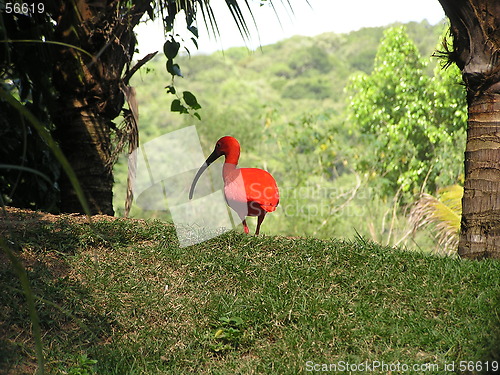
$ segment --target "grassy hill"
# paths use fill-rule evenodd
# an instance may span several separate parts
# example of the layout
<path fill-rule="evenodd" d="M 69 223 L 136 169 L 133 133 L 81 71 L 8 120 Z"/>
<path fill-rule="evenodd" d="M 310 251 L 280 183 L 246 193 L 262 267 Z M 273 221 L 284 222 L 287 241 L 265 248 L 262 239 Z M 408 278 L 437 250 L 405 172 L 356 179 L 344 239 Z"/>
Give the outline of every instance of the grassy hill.
<path fill-rule="evenodd" d="M 173 227 L 159 222 L 96 217 L 90 226 L 83 217 L 50 215 L 34 212 L 10 209 L 0 218 L 0 238 L 4 238 L 0 260 L 0 374 L 26 374 L 34 372 L 36 363 L 29 313 L 18 276 L 5 254 L 5 245 L 22 261 L 31 285 L 39 317 L 47 374 L 298 374 L 320 369 L 320 364 L 381 366 L 388 365 L 411 366 L 408 373 L 480 373 L 493 368 L 500 358 L 499 280 L 500 263 L 492 261 L 473 262 L 406 251 L 400 248 L 383 247 L 359 237 L 351 241 L 266 236 L 254 237 L 232 232 L 195 246 L 179 248 Z M 456 371 L 444 371 L 452 363 Z"/>

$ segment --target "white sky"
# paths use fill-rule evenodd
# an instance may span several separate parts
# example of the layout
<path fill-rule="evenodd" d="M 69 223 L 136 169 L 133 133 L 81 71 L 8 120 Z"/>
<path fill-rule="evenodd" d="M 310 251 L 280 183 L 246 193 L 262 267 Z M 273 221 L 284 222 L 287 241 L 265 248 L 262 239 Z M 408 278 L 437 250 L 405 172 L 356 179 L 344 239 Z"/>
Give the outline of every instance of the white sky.
<path fill-rule="evenodd" d="M 200 36 L 198 40 L 199 53 L 209 53 L 236 46 L 246 46 L 251 49 L 255 49 L 262 45 L 271 44 L 295 35 L 302 35 L 313 36 L 326 32 L 345 33 L 365 27 L 384 26 L 391 23 L 428 20 L 432 24 L 436 24 L 445 17 L 442 8 L 437 0 L 320 0 L 309 0 L 310 7 L 305 0 L 282 0 L 284 4 L 290 2 L 293 8 L 293 15 L 288 7 L 284 7 L 280 0 L 273 0 L 280 18 L 281 26 L 275 13 L 269 5 L 259 6 L 259 0 L 249 0 L 254 15 L 257 23 L 258 34 L 255 30 L 250 16 L 246 17 L 251 33 L 252 40 L 244 42 L 239 32 L 226 5 L 224 0 L 212 0 L 211 5 L 217 21 L 220 33 L 220 37 L 216 40 L 213 36 L 209 36 L 200 13 L 198 21 L 198 27 Z M 135 29 L 138 35 L 140 56 L 157 50 L 162 51 L 164 40 L 164 34 L 161 22 L 149 23 L 140 25 Z M 196 48 L 189 40 L 192 35 L 186 30 L 180 16 L 178 23 L 176 19 L 175 32 L 180 34 L 187 41 L 186 45 L 192 54 L 196 54 Z M 245 2 L 240 1 L 242 7 L 246 7 Z"/>

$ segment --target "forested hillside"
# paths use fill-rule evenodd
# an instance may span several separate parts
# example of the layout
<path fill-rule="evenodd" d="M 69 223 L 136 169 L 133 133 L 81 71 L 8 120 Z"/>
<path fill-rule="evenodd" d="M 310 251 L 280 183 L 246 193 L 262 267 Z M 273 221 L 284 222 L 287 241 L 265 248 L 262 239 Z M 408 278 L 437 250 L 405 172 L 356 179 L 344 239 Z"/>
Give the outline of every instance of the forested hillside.
<path fill-rule="evenodd" d="M 161 135 L 189 125 L 196 125 L 206 156 L 211 152 L 217 139 L 225 135 L 232 135 L 240 141 L 242 148 L 240 166 L 265 168 L 274 175 L 280 188 L 281 200 L 279 209 L 267 217 L 263 229 L 264 233 L 298 236 L 335 237 L 351 238 L 357 233 L 387 244 L 407 242 L 410 237 L 407 216 L 410 205 L 418 198 L 419 189 L 435 194 L 436 189 L 459 182 L 463 161 L 463 110 L 455 107 L 447 118 L 457 118 L 456 131 L 449 135 L 445 146 L 439 148 L 433 144 L 428 148 L 416 151 L 423 159 L 415 164 L 408 163 L 409 168 L 415 168 L 413 185 L 403 186 L 399 178 L 372 168 L 361 162 L 368 159 L 378 160 L 376 154 L 385 154 L 383 147 L 390 149 L 392 145 L 379 146 L 388 130 L 383 126 L 375 127 L 376 138 L 355 120 L 351 106 L 356 89 L 353 78 L 372 74 L 378 48 L 387 28 L 368 28 L 342 35 L 328 33 L 313 37 L 297 36 L 251 52 L 244 48 L 234 48 L 210 55 L 183 56 L 176 59 L 184 76 L 175 80 L 177 93 L 187 90 L 195 94 L 202 107 L 198 112 L 201 117 L 170 112 L 170 106 L 174 96 L 165 89 L 171 79 L 165 68 L 166 57 L 159 55 L 136 74 L 131 84 L 136 88 L 140 115 L 140 141 L 144 143 Z M 404 29 L 417 54 L 419 70 L 408 74 L 424 76 L 428 81 L 423 89 L 427 98 L 453 93 L 449 107 L 461 106 L 462 92 L 457 72 L 446 70 L 444 78 L 440 78 L 439 60 L 430 56 L 440 47 L 446 27 L 445 23 L 433 26 L 425 22 L 406 24 Z M 115 168 L 115 208 L 118 214 L 123 214 L 126 180 L 126 161 L 123 157 Z M 168 213 L 146 212 L 134 206 L 132 217 L 159 217 L 168 220 Z M 434 250 L 433 243 L 421 235 L 416 238 L 418 247 Z M 403 144 L 397 137 L 408 137 L 406 128 L 394 135 L 395 142 Z M 437 163 L 429 155 L 437 150 L 441 161 Z M 418 117 L 412 126 L 428 127 Z M 389 106 L 393 100 L 387 93 L 384 105 Z M 449 133 L 438 124 L 434 132 Z M 394 166 L 407 163 L 403 159 L 393 161 Z M 404 52 L 401 61 L 394 63 L 406 66 Z M 430 114 L 439 123 L 441 114 Z M 400 95 L 400 89 L 395 87 L 395 95 Z M 431 86 L 440 81 L 441 86 Z M 412 240 L 408 246 L 416 246 Z M 440 138 L 434 134 L 430 139 Z"/>

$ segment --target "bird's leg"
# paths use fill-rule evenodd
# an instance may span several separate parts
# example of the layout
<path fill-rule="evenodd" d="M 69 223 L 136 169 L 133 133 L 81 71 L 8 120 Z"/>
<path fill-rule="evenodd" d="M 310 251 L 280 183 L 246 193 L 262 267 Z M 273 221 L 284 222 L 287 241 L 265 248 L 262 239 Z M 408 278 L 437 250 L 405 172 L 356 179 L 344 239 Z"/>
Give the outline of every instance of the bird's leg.
<path fill-rule="evenodd" d="M 266 213 L 266 211 L 264 211 L 260 214 L 259 215 L 257 221 L 257 225 L 255 235 L 259 235 L 260 227 L 265 217 Z"/>
<path fill-rule="evenodd" d="M 249 229 L 247 225 L 245 217 L 244 219 L 243 217 L 242 224 L 244 228 L 244 232 L 247 234 L 249 234 Z"/>

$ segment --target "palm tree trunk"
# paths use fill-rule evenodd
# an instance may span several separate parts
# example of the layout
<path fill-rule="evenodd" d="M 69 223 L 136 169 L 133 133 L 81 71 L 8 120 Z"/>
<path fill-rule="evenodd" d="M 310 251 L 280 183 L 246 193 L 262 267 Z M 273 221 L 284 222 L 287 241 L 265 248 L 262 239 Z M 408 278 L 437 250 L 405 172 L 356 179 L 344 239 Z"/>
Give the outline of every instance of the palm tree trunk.
<path fill-rule="evenodd" d="M 459 249 L 460 256 L 468 258 L 482 258 L 487 257 L 500 258 L 500 94 L 485 94 L 469 103 L 469 115 L 467 137 L 467 143 L 465 155 L 465 177 L 464 194 L 462 202 L 463 211 L 462 216 Z"/>
<path fill-rule="evenodd" d="M 469 114 L 465 159 L 465 172 L 464 195 L 462 202 L 461 232 L 458 251 L 461 257 L 478 259 L 488 257 L 500 258 L 500 52 L 500 31 L 498 27 L 500 23 L 500 14 L 498 10 L 498 0 L 439 0 L 450 21 L 453 38 L 453 51 L 448 52 L 449 58 L 460 68 L 467 91 L 468 110 Z"/>
<path fill-rule="evenodd" d="M 110 165 L 111 147 L 111 132 L 112 120 L 118 115 L 124 100 L 119 88 L 119 82 L 121 70 L 112 69 L 111 65 L 100 60 L 90 64 L 82 58 L 80 53 L 71 49 L 63 49 L 59 51 L 59 62 L 54 68 L 54 81 L 59 93 L 58 106 L 51 114 L 56 128 L 55 135 L 63 152 L 74 170 L 89 206 L 91 214 L 101 214 L 114 215 L 112 200 L 113 177 Z M 61 212 L 84 213 L 83 208 L 70 181 L 66 175 L 62 175 L 60 183 L 60 208 Z"/>
<path fill-rule="evenodd" d="M 53 68 L 52 78 L 59 95 L 58 106 L 50 112 L 56 127 L 55 133 L 61 148 L 74 170 L 87 199 L 92 214 L 114 214 L 112 199 L 113 178 L 110 159 L 112 145 L 111 141 L 112 121 L 119 115 L 124 103 L 124 96 L 121 87 L 124 70 L 131 62 L 136 42 L 133 29 L 149 6 L 149 1 L 139 1 L 132 6 L 117 1 L 99 2 L 85 0 L 61 1 L 57 4 L 60 15 L 55 35 L 56 40 L 79 48 L 55 46 L 53 50 L 58 62 Z M 67 176 L 62 176 L 60 194 L 61 199 L 60 206 L 61 211 L 83 213 L 83 209 Z"/>
<path fill-rule="evenodd" d="M 106 119 L 91 109 L 80 109 L 76 106 L 68 109 L 55 120 L 57 128 L 57 137 L 63 152 L 74 170 L 82 188 L 92 214 L 101 214 L 114 215 L 112 200 L 113 176 L 108 164 L 111 153 L 110 146 L 110 130 Z M 60 185 L 61 197 L 60 208 L 62 212 L 82 213 L 83 208 L 68 177 L 64 174 L 61 178 Z"/>

